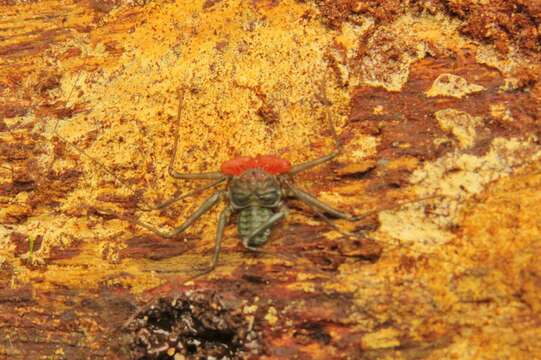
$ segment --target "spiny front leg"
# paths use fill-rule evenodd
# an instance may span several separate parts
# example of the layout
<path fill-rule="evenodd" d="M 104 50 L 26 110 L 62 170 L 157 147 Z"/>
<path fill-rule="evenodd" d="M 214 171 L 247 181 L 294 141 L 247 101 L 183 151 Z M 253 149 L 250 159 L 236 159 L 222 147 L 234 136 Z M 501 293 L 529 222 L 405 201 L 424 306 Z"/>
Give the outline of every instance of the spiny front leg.
<path fill-rule="evenodd" d="M 322 211 L 334 217 L 351 221 L 358 221 L 359 217 L 340 211 L 321 201 L 310 194 L 302 190 L 291 185 L 289 185 L 289 190 L 292 196 L 306 203 L 310 206 Z"/>
<path fill-rule="evenodd" d="M 170 206 L 174 203 L 183 199 L 200 193 L 211 188 L 215 187 L 219 185 L 227 179 L 223 176 L 222 178 L 203 186 L 197 188 L 187 193 L 180 194 L 173 197 L 153 207 L 148 209 L 144 209 L 139 207 L 139 210 L 146 211 L 157 210 L 161 210 L 166 208 Z"/>
<path fill-rule="evenodd" d="M 160 236 L 166 238 L 170 238 L 174 237 L 184 231 L 188 228 L 199 218 L 208 211 L 222 199 L 225 193 L 222 189 L 212 194 L 193 214 L 188 217 L 185 222 L 178 227 L 171 231 L 165 232 L 151 225 L 136 219 L 127 219 L 130 221 Z"/>

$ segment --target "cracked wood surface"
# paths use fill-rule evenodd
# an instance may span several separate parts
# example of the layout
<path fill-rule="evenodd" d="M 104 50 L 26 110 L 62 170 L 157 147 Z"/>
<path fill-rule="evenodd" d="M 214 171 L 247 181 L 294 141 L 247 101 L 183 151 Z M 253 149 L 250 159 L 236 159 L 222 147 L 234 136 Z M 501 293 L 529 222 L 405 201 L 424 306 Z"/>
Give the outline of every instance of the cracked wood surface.
<path fill-rule="evenodd" d="M 540 352 L 541 213 L 540 120 L 540 1 L 226 1 L 162 2 L 98 1 L 0 2 L 0 359 L 139 359 L 150 351 L 175 360 L 200 356 L 276 359 L 524 359 Z M 180 171 L 216 171 L 223 161 L 239 155 L 276 154 L 296 163 L 328 153 L 334 143 L 324 120 L 329 113 L 343 144 L 343 154 L 331 162 L 295 177 L 296 184 L 337 208 L 357 214 L 383 209 L 356 223 L 334 221 L 339 229 L 357 234 L 349 238 L 321 220 L 300 202 L 290 202 L 290 217 L 274 228 L 263 255 L 243 251 L 234 225 L 227 226 L 219 268 L 210 274 L 186 283 L 211 257 L 218 207 L 176 239 L 162 239 L 125 220 L 108 215 L 109 211 L 140 219 L 165 229 L 180 224 L 210 192 L 188 198 L 163 211 L 139 212 L 137 204 L 156 203 L 206 183 L 173 180 L 166 174 L 176 131 L 180 134 L 180 156 L 174 167 Z M 177 89 L 188 88 L 180 128 L 175 128 Z M 400 206 L 396 204 L 438 194 L 443 197 Z M 162 319 L 183 319 L 181 324 Z"/>

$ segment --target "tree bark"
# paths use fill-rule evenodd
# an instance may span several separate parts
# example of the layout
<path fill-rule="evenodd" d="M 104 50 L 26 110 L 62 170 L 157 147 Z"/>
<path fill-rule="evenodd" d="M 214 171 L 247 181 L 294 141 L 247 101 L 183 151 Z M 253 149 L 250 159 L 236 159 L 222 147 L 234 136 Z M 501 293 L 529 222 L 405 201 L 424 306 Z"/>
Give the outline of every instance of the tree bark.
<path fill-rule="evenodd" d="M 541 49 L 539 1 L 272 1 L 123 2 L 95 0 L 78 2 L 50 1 L 0 3 L 0 359 L 185 359 L 194 358 L 331 359 L 523 359 L 541 353 L 541 264 L 540 178 Z M 355 221 L 326 220 L 301 200 L 288 200 L 289 216 L 273 227 L 268 243 L 257 253 L 244 249 L 236 231 L 235 216 L 226 228 L 219 263 L 214 271 L 200 276 L 212 257 L 218 215 L 228 202 L 221 202 L 180 235 L 167 240 L 136 224 L 142 221 L 164 231 L 180 225 L 216 188 L 202 190 L 164 209 L 149 211 L 143 209 L 208 184 L 210 180 L 176 180 L 167 173 L 177 135 L 179 144 L 173 167 L 177 172 L 213 172 L 232 157 L 274 154 L 297 164 L 332 152 L 334 143 L 332 123 L 342 150 L 339 156 L 293 178 L 296 185 L 340 211 L 364 216 Z M 178 90 L 184 90 L 177 123 Z"/>

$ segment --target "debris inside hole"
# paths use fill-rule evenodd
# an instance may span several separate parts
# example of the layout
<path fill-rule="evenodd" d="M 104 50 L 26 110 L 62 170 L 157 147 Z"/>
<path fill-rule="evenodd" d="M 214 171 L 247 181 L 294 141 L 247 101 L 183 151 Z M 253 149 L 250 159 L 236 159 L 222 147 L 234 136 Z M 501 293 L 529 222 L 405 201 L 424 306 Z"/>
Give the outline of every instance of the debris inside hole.
<path fill-rule="evenodd" d="M 144 360 L 187 359 L 242 359 L 260 352 L 259 335 L 253 327 L 253 323 L 243 315 L 240 307 L 227 306 L 216 293 L 207 293 L 190 291 L 173 297 L 165 297 L 144 308 L 124 327 L 129 333 L 123 342 L 130 359 Z"/>

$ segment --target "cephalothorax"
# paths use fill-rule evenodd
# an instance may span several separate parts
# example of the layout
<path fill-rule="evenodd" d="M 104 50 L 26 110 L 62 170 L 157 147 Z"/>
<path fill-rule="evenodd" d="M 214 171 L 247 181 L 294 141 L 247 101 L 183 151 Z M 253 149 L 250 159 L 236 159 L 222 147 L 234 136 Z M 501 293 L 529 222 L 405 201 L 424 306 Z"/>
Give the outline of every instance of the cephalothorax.
<path fill-rule="evenodd" d="M 254 167 L 244 171 L 239 175 L 234 175 L 230 183 L 227 195 L 229 199 L 230 209 L 239 212 L 239 216 L 237 225 L 239 235 L 243 241 L 244 246 L 248 248 L 260 246 L 266 242 L 270 232 L 270 228 L 257 232 L 258 228 L 265 225 L 275 214 L 274 209 L 284 209 L 282 201 L 283 193 L 281 185 L 278 179 L 273 175 L 258 167 Z"/>

